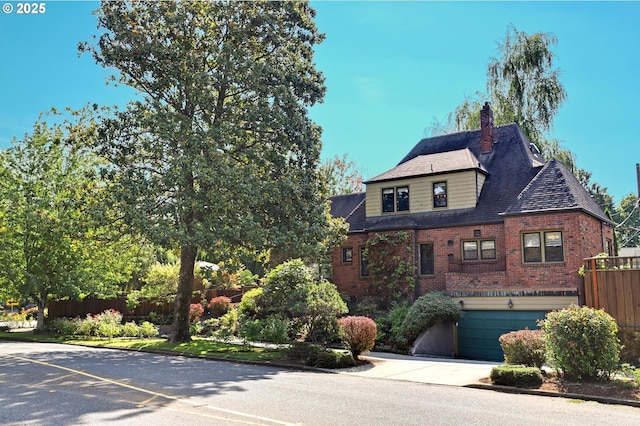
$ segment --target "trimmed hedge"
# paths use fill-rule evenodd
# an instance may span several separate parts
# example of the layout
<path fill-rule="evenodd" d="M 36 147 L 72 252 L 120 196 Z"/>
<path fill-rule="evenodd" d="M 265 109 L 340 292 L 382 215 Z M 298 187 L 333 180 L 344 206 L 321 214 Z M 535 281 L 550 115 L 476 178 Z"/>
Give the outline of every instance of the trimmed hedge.
<path fill-rule="evenodd" d="M 520 366 L 514 365 L 503 365 L 492 368 L 490 376 L 492 383 L 496 385 L 519 387 L 538 387 L 542 385 L 543 381 L 541 370 L 535 367 Z"/>

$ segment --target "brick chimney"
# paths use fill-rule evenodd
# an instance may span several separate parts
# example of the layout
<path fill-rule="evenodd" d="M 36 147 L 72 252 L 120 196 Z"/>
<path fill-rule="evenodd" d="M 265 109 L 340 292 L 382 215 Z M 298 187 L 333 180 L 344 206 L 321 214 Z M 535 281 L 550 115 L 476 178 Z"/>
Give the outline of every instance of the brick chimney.
<path fill-rule="evenodd" d="M 493 113 L 488 102 L 485 102 L 484 106 L 481 111 L 480 115 L 481 129 L 481 153 L 488 153 L 492 151 L 492 147 L 494 142 L 493 131 Z"/>

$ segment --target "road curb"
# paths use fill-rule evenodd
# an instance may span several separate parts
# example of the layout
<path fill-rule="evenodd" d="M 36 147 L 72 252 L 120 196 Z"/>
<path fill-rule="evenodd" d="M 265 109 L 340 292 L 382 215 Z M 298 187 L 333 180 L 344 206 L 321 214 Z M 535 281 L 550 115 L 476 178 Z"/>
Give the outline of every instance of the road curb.
<path fill-rule="evenodd" d="M 580 394 L 576 393 L 563 393 L 546 391 L 537 389 L 521 388 L 497 385 L 476 383 L 462 386 L 468 388 L 489 390 L 506 393 L 521 394 L 571 399 L 576 399 L 580 400 L 597 402 L 605 404 L 630 406 L 640 408 L 640 402 L 615 398 L 604 397 Z"/>

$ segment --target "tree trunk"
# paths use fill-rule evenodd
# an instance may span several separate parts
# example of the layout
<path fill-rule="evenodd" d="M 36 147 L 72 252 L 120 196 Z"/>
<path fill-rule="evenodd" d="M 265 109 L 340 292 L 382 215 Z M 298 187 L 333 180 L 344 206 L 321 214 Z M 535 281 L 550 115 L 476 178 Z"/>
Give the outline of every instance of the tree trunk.
<path fill-rule="evenodd" d="M 44 331 L 44 319 L 45 301 L 41 302 L 40 300 L 37 301 L 37 307 L 38 309 L 37 314 L 37 318 L 36 331 L 40 332 Z"/>
<path fill-rule="evenodd" d="M 186 245 L 181 248 L 179 279 L 178 288 L 174 308 L 174 316 L 170 335 L 168 341 L 173 342 L 186 342 L 191 341 L 190 331 L 189 314 L 193 288 L 194 273 L 195 261 L 197 253 L 197 247 L 192 245 Z"/>

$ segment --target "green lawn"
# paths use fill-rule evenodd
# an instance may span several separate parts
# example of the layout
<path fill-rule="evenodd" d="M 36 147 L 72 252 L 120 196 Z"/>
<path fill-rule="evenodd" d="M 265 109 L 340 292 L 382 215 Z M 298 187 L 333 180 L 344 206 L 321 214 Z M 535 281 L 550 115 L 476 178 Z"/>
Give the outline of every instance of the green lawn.
<path fill-rule="evenodd" d="M 185 355 L 248 361 L 273 361 L 283 358 L 282 352 L 276 349 L 270 349 L 246 345 L 241 345 L 196 338 L 187 343 L 171 343 L 164 339 L 133 339 L 129 338 L 97 339 L 63 338 L 45 333 L 36 333 L 28 331 L 20 332 L 0 332 L 0 339 L 38 342 L 72 344 L 86 346 L 158 352 L 167 352 Z"/>

